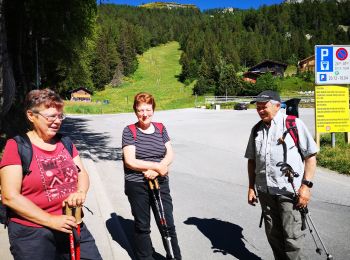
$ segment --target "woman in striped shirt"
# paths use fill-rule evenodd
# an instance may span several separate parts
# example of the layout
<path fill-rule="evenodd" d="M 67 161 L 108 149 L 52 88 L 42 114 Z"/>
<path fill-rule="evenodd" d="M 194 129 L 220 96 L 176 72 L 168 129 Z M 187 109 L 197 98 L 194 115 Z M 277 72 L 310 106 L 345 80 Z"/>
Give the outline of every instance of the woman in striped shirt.
<path fill-rule="evenodd" d="M 125 192 L 129 200 L 135 224 L 135 243 L 136 255 L 140 260 L 153 259 L 154 250 L 150 236 L 150 208 L 152 208 L 159 229 L 162 235 L 162 230 L 159 223 L 159 219 L 154 205 L 152 199 L 151 192 L 147 181 L 157 178 L 160 185 L 160 192 L 163 204 L 169 234 L 171 238 L 171 244 L 175 259 L 181 259 L 181 255 L 174 224 L 172 199 L 170 193 L 169 185 L 168 168 L 173 159 L 173 152 L 169 136 L 165 127 L 160 123 L 153 123 L 152 120 L 156 104 L 152 95 L 148 93 L 139 93 L 135 96 L 133 107 L 138 120 L 134 125 L 130 125 L 124 128 L 122 140 L 124 159 L 125 185 Z M 167 258 L 170 258 L 170 252 L 167 252 Z M 166 240 L 162 242 L 166 245 Z"/>

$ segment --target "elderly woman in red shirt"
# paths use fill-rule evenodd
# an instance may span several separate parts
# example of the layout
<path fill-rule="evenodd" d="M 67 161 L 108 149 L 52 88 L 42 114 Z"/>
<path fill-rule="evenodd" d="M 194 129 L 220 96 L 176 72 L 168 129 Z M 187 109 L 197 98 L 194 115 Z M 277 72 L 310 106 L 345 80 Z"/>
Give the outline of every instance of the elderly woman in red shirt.
<path fill-rule="evenodd" d="M 31 143 L 33 154 L 29 169 L 30 174 L 23 174 L 22 164 L 17 142 L 13 139 L 8 139 L 0 165 L 2 201 L 10 209 L 8 230 L 11 252 L 15 260 L 28 259 L 32 260 L 63 259 L 69 259 L 69 242 L 68 235 L 77 226 L 76 219 L 72 216 L 63 215 L 62 208 L 66 203 L 71 207 L 80 206 L 84 203 L 89 186 L 89 178 L 80 158 L 77 150 L 72 143 L 72 155 L 64 146 L 57 134 L 65 117 L 63 113 L 63 100 L 53 91 L 48 89 L 30 91 L 25 100 L 25 113 L 31 129 L 26 133 L 26 137 Z M 81 259 L 102 259 L 92 236 L 85 225 L 81 222 L 81 238 L 80 242 L 81 254 Z"/>

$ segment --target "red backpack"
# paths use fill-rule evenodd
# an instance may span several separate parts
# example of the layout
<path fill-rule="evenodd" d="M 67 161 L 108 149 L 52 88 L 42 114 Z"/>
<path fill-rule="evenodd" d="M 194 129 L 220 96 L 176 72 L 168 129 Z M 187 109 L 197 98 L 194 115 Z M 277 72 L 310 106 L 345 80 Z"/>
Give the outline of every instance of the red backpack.
<path fill-rule="evenodd" d="M 288 115 L 286 119 L 286 126 L 287 130 L 291 136 L 295 144 L 298 148 L 299 150 L 299 139 L 298 130 L 296 126 L 296 119 L 297 117 L 293 115 Z"/>

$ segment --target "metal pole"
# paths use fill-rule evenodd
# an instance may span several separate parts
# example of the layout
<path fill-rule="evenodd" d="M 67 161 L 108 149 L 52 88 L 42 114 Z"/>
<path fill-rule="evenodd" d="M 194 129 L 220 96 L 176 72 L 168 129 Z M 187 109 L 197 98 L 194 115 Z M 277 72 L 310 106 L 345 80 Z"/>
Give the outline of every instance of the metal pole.
<path fill-rule="evenodd" d="M 35 66 L 36 70 L 36 89 L 39 89 L 39 72 L 38 57 L 38 43 L 36 38 L 35 43 L 35 48 L 36 62 Z"/>
<path fill-rule="evenodd" d="M 336 143 L 336 139 L 334 131 L 332 134 L 331 132 L 331 138 L 332 148 L 334 148 Z"/>
<path fill-rule="evenodd" d="M 350 144 L 350 132 L 346 132 L 344 133 L 345 135 L 345 143 Z"/>

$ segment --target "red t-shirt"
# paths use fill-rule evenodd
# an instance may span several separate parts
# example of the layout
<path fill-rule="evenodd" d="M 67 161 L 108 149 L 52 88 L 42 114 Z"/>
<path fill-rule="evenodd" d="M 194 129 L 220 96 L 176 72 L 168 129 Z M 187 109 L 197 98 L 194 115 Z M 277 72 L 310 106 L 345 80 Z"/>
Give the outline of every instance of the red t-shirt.
<path fill-rule="evenodd" d="M 33 156 L 30 166 L 31 174 L 23 176 L 21 191 L 21 194 L 45 211 L 54 215 L 62 215 L 62 203 L 69 195 L 77 190 L 78 174 L 78 170 L 69 153 L 61 142 L 58 142 L 54 151 L 49 151 L 44 150 L 32 144 L 33 152 Z M 0 168 L 11 165 L 22 165 L 18 150 L 16 141 L 12 139 L 9 139 L 6 144 L 0 166 Z M 40 225 L 27 220 L 20 216 L 11 212 L 10 219 L 11 221 L 22 224 L 26 226 L 41 227 Z M 77 156 L 78 152 L 75 146 L 73 144 L 73 158 Z"/>

